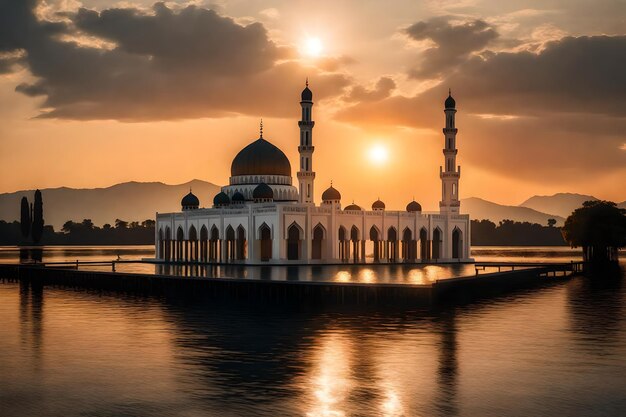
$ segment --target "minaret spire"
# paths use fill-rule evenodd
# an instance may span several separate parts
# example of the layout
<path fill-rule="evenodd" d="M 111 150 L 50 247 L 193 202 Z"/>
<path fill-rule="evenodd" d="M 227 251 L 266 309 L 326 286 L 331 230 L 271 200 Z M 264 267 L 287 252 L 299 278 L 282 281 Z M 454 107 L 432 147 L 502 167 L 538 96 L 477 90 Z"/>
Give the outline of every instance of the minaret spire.
<path fill-rule="evenodd" d="M 440 176 L 442 183 L 442 198 L 440 202 L 440 211 L 442 214 L 447 213 L 453 213 L 458 214 L 460 209 L 459 192 L 460 166 L 456 166 L 456 157 L 458 151 L 456 147 L 456 137 L 458 130 L 455 126 L 456 103 L 454 99 L 451 95 L 451 90 L 449 87 L 449 95 L 444 102 L 445 126 L 443 129 L 444 137 L 444 147 L 443 151 L 445 166 L 440 168 Z"/>
<path fill-rule="evenodd" d="M 301 94 L 301 119 L 298 123 L 300 130 L 300 144 L 297 149 L 300 155 L 300 168 L 297 174 L 299 185 L 299 202 L 312 204 L 314 201 L 314 185 L 315 173 L 312 166 L 312 155 L 314 151 L 312 132 L 315 123 L 312 119 L 312 112 L 313 100 L 312 93 L 309 87 L 308 76 L 305 81 L 305 88 Z"/>

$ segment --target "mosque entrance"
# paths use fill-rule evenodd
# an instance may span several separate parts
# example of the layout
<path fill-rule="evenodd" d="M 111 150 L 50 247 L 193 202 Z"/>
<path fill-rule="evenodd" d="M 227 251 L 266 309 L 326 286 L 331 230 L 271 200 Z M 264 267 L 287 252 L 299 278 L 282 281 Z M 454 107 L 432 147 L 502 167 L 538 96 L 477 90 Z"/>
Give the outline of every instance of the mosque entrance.
<path fill-rule="evenodd" d="M 452 234 L 452 258 L 459 259 L 463 257 L 462 254 L 463 253 L 462 246 L 462 233 L 456 226 Z"/>
<path fill-rule="evenodd" d="M 272 247 L 271 232 L 269 227 L 265 224 L 263 224 L 260 229 L 260 261 L 269 261 L 272 256 Z"/>
<path fill-rule="evenodd" d="M 293 223 L 288 229 L 287 252 L 287 260 L 299 260 L 300 258 L 299 253 L 300 255 L 300 231 L 298 227 Z"/>
<path fill-rule="evenodd" d="M 322 258 L 322 253 L 324 234 L 324 229 L 322 225 L 318 224 L 314 229 L 313 233 L 312 252 L 312 259 L 321 260 Z"/>

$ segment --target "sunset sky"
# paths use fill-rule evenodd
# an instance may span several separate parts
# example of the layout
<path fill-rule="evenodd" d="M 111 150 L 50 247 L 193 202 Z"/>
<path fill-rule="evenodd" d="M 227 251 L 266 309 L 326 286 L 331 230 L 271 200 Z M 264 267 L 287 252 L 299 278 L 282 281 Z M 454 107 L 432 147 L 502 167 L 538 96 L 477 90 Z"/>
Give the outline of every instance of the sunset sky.
<path fill-rule="evenodd" d="M 505 204 L 518 204 L 532 195 L 573 191 L 622 202 L 626 197 L 626 2 L 618 0 L 304 1 L 190 1 L 0 0 L 0 193 L 24 189 L 58 187 L 103 187 L 126 181 L 161 181 L 172 185 L 198 178 L 222 185 L 228 182 L 231 160 L 239 150 L 258 137 L 259 118 L 263 117 L 264 137 L 280 147 L 291 160 L 294 179 L 297 165 L 299 98 L 307 76 L 314 95 L 316 199 L 332 180 L 345 198 L 367 206 L 379 196 L 391 208 L 401 208 L 414 197 L 428 210 L 436 208 L 440 197 L 439 167 L 443 162 L 443 103 L 450 87 L 456 100 L 461 198 L 474 196 Z M 209 196 L 199 196 L 203 205 L 210 205 Z"/>

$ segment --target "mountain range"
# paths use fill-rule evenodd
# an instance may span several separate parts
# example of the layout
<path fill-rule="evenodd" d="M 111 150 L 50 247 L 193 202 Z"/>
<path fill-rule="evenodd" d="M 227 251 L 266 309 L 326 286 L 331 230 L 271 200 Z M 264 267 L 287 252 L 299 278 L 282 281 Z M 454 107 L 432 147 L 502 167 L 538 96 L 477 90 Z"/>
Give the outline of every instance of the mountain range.
<path fill-rule="evenodd" d="M 212 197 L 219 192 L 221 186 L 208 182 L 196 179 L 186 183 L 175 185 L 170 185 L 159 182 L 127 182 L 104 188 L 76 189 L 66 187 L 42 189 L 45 222 L 59 231 L 66 220 L 80 221 L 85 218 L 90 218 L 96 226 L 108 223 L 113 224 L 117 218 L 129 221 L 141 221 L 154 218 L 156 212 L 168 212 L 180 210 L 180 198 L 192 189 L 195 195 Z M 546 225 L 549 218 L 554 218 L 559 226 L 563 224 L 564 220 L 576 207 L 580 207 L 584 201 L 597 199 L 593 196 L 567 193 L 560 193 L 552 196 L 534 196 L 517 206 L 502 205 L 475 197 L 461 199 L 462 213 L 469 213 L 472 219 L 488 219 L 496 223 L 502 220 L 526 221 Z M 0 219 L 7 221 L 19 220 L 21 197 L 26 196 L 32 203 L 34 190 L 24 190 L 11 193 L 0 194 Z M 618 204 L 626 209 L 626 201 Z"/>

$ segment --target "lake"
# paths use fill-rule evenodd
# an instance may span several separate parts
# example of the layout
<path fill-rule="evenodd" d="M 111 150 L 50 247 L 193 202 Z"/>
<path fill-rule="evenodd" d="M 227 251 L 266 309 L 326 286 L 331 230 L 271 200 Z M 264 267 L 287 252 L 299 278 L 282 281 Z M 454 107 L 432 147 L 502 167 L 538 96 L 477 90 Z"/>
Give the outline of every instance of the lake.
<path fill-rule="evenodd" d="M 476 271 L 473 264 L 370 264 L 365 266 L 351 264 L 304 266 L 300 265 L 284 266 L 199 265 L 156 265 L 149 263 L 116 263 L 117 272 L 222 278 L 257 279 L 265 280 L 322 281 L 370 283 L 374 282 L 419 285 L 427 285 L 437 280 L 456 277 L 474 275 Z M 81 261 L 110 261 L 119 258 L 127 262 L 154 257 L 154 245 L 144 246 L 49 246 L 41 248 L 26 249 L 13 246 L 0 247 L 0 263 L 18 263 L 21 257 L 32 257 L 32 250 L 40 251 L 39 256 L 44 262 Z M 474 247 L 471 254 L 477 261 L 514 262 L 566 262 L 582 260 L 580 250 L 562 247 Z M 111 264 L 107 265 L 81 265 L 80 269 L 111 271 Z M 498 269 L 489 269 L 485 272 L 494 272 Z"/>
<path fill-rule="evenodd" d="M 591 279 L 578 277 L 568 281 L 469 304 L 426 310 L 318 310 L 144 297 L 47 287 L 40 291 L 20 289 L 18 284 L 0 282 L 0 416 L 142 416 L 306 416 L 311 417 L 386 416 L 626 416 L 626 288 L 623 279 Z M 565 248 L 475 248 L 477 260 L 562 260 L 570 251 Z M 121 257 L 144 256 L 138 248 L 104 249 L 60 248 L 55 256 L 76 260 L 76 256 L 112 258 L 117 250 L 128 250 Z"/>

